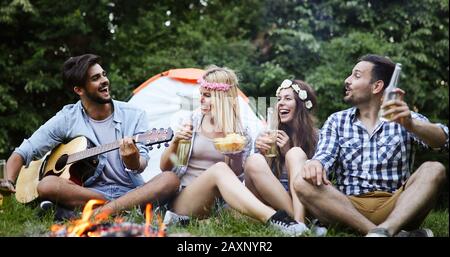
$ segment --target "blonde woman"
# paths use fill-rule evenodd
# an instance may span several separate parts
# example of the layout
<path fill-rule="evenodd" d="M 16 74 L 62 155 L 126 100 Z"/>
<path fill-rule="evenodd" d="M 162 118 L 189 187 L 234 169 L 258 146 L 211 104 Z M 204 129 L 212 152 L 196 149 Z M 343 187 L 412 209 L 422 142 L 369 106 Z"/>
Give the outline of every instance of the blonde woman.
<path fill-rule="evenodd" d="M 282 82 L 276 92 L 277 100 L 276 108 L 277 112 L 278 126 L 276 142 L 277 154 L 276 158 L 267 158 L 263 155 L 271 148 L 270 144 L 271 140 L 266 132 L 259 134 L 255 143 L 256 153 L 247 158 L 245 166 L 245 184 L 255 196 L 263 202 L 272 207 L 278 210 L 284 210 L 300 224 L 305 224 L 305 211 L 293 188 L 293 182 L 299 171 L 301 170 L 307 159 L 312 157 L 318 141 L 318 130 L 314 124 L 315 118 L 312 113 L 317 104 L 316 96 L 312 88 L 305 81 L 297 80 L 292 81 L 287 79 Z M 322 236 L 326 233 L 326 229 L 318 226 L 313 226 L 312 233 L 318 236 Z"/>
<path fill-rule="evenodd" d="M 238 95 L 238 80 L 234 72 L 230 69 L 213 66 L 209 68 L 200 80 L 200 96 L 201 106 L 200 110 L 192 114 L 192 126 L 184 126 L 180 131 L 176 133 L 169 147 L 165 149 L 161 159 L 161 170 L 174 170 L 180 178 L 180 190 L 171 203 L 164 219 L 165 224 L 188 220 L 190 216 L 204 219 L 210 215 L 216 199 L 221 197 L 232 208 L 248 216 L 275 227 L 290 235 L 300 235 L 305 229 L 291 218 L 283 211 L 277 211 L 258 200 L 243 184 L 238 178 L 243 172 L 243 163 L 250 150 L 251 142 L 242 126 L 239 114 Z M 240 133 L 247 136 L 247 145 L 242 153 L 225 155 L 214 148 L 213 139 L 225 137 L 228 133 Z M 175 153 L 180 140 L 190 140 L 191 144 L 188 159 L 188 165 L 184 168 L 175 168 L 170 158 Z"/>

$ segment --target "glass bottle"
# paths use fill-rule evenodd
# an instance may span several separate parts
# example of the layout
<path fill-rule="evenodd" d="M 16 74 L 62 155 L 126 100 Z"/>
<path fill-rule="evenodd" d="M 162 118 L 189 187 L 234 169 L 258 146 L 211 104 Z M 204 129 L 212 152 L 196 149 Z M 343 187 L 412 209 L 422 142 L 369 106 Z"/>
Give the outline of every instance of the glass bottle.
<path fill-rule="evenodd" d="M 397 87 L 402 65 L 400 63 L 396 63 L 396 65 L 393 73 L 388 86 L 384 91 L 383 96 L 383 102 L 385 102 L 396 99 L 397 97 L 397 93 L 393 91 Z M 387 116 L 384 115 L 384 112 L 389 110 L 392 106 L 387 106 L 384 108 L 380 108 L 379 113 L 378 115 L 380 120 L 385 121 L 389 121 L 393 118 L 393 114 L 390 114 Z"/>
<path fill-rule="evenodd" d="M 176 153 L 177 159 L 176 166 L 187 166 L 188 162 L 188 158 L 191 144 L 191 140 L 187 140 L 183 139 L 179 140 Z M 181 119 L 180 122 L 180 126 L 184 128 L 188 128 L 192 130 L 192 122 L 189 120 L 185 119 Z"/>
<path fill-rule="evenodd" d="M 277 117 L 274 113 L 274 108 L 272 107 L 268 107 L 267 112 L 267 134 L 271 141 L 270 143 L 269 143 L 271 147 L 270 148 L 265 155 L 265 157 L 272 158 L 276 157 L 277 155 L 277 146 L 276 142 L 277 138 L 277 131 L 278 127 L 277 125 L 278 121 Z"/>

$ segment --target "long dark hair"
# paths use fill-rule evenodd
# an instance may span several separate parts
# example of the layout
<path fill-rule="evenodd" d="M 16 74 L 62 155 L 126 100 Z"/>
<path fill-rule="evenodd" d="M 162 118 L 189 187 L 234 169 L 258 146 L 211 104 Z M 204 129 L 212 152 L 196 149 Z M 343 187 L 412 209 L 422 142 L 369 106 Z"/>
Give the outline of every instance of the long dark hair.
<path fill-rule="evenodd" d="M 307 93 L 307 97 L 305 100 L 301 100 L 294 89 L 294 98 L 296 102 L 296 107 L 293 120 L 290 125 L 281 123 L 280 120 L 277 108 L 278 125 L 278 129 L 286 132 L 290 139 L 290 143 L 292 147 L 300 147 L 304 151 L 308 158 L 311 158 L 315 152 L 318 140 L 318 131 L 316 127 L 316 119 L 313 113 L 317 107 L 317 101 L 315 92 L 310 85 L 301 80 L 294 80 L 293 83 L 298 85 L 301 90 L 305 90 Z M 285 162 L 285 156 L 282 156 L 278 145 L 277 148 L 279 158 L 275 158 L 276 171 L 275 175 L 279 178 L 281 174 L 283 165 Z M 312 107 L 308 110 L 305 105 L 308 100 L 312 102 Z"/>

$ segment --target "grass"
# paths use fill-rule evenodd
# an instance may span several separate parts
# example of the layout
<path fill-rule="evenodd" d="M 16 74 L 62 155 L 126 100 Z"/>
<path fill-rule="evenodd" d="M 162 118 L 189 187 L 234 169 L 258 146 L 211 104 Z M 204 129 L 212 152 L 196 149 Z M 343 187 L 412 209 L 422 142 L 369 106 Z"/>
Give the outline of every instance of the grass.
<path fill-rule="evenodd" d="M 23 205 L 19 203 L 12 197 L 4 197 L 2 206 L 0 206 L 0 236 L 40 236 L 48 232 L 50 227 L 53 222 L 53 215 L 51 212 L 47 213 L 42 217 L 38 217 L 38 208 L 32 205 Z"/>
<path fill-rule="evenodd" d="M 185 227 L 178 226 L 170 227 L 168 231 L 169 234 L 185 236 L 218 237 L 279 237 L 286 236 L 279 232 L 257 221 L 242 215 L 232 210 L 224 210 L 216 213 L 208 219 L 202 220 L 193 219 L 189 225 Z M 5 197 L 2 206 L 0 206 L 0 237 L 11 237 L 22 236 L 29 237 L 44 236 L 48 235 L 50 226 L 54 223 L 53 218 L 53 213 L 49 212 L 40 217 L 38 214 L 40 210 L 34 205 L 24 205 L 20 204 L 12 197 Z M 430 213 L 422 226 L 432 229 L 435 235 L 441 237 L 449 237 L 449 219 L 448 204 L 444 208 L 440 207 L 434 210 Z M 335 226 L 331 226 L 327 236 L 332 237 L 354 237 L 359 235 L 348 229 Z M 137 209 L 130 211 L 125 217 L 125 220 L 138 223 L 145 222 L 144 218 Z"/>

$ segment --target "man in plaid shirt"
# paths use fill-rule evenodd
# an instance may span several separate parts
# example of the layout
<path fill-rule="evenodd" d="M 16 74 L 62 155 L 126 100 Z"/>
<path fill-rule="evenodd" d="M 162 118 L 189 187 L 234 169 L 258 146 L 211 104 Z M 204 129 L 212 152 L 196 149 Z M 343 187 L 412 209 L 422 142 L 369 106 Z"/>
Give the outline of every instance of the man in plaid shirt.
<path fill-rule="evenodd" d="M 411 111 L 406 103 L 402 100 L 405 92 L 399 88 L 395 89 L 398 96 L 396 100 L 388 101 L 382 104 L 382 95 L 389 82 L 396 65 L 387 58 L 376 55 L 365 55 L 355 66 L 351 74 L 345 81 L 345 101 L 354 107 L 332 114 L 325 123 L 321 131 L 319 143 L 314 156 L 304 166 L 294 183 L 294 187 L 301 201 L 309 211 L 323 222 L 328 223 L 336 222 L 345 224 L 368 236 L 433 236 L 432 231 L 428 229 L 417 229 L 432 208 L 440 190 L 446 180 L 445 166 L 438 162 L 424 162 L 411 176 L 414 148 L 414 144 L 432 148 L 448 149 L 448 126 L 430 123 L 426 117 Z M 379 109 L 387 106 L 393 107 L 385 112 L 385 117 L 392 114 L 392 118 L 389 122 L 381 121 L 378 116 Z M 336 184 L 334 188 L 327 177 L 333 171 L 336 178 Z M 416 229 L 408 232 L 404 230 Z"/>

